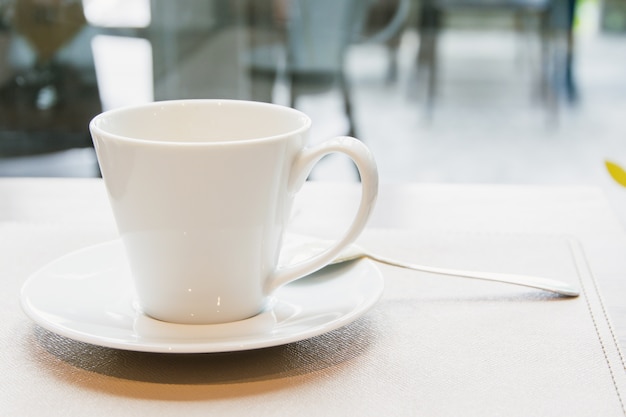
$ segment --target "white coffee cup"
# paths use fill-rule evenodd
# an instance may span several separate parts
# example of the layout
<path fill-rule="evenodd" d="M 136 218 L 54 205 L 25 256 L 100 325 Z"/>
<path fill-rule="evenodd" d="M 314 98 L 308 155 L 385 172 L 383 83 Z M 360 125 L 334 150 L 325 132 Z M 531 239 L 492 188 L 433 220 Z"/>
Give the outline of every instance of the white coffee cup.
<path fill-rule="evenodd" d="M 195 324 L 225 323 L 248 318 L 262 312 L 272 292 L 279 287 L 324 267 L 344 248 L 355 240 L 365 226 L 377 196 L 378 178 L 374 158 L 363 143 L 353 138 L 338 137 L 311 148 L 305 147 L 311 122 L 306 115 L 294 109 L 266 103 L 229 100 L 179 100 L 153 103 L 103 112 L 91 121 L 90 128 L 98 159 L 120 235 L 126 250 L 140 308 L 150 317 L 169 322 Z M 327 251 L 295 265 L 277 266 L 283 238 L 294 196 L 304 183 L 313 166 L 324 156 L 335 152 L 345 153 L 354 161 L 360 172 L 362 187 L 361 203 L 353 221 L 341 238 Z"/>

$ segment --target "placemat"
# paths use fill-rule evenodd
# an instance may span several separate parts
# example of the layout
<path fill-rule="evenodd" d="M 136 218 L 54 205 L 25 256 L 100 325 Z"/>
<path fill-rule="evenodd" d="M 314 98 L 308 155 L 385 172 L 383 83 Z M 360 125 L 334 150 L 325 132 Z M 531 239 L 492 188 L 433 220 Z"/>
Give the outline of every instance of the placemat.
<path fill-rule="evenodd" d="M 0 407 L 6 415 L 177 416 L 235 415 L 310 416 L 330 415 L 503 416 L 625 416 L 626 370 L 596 280 L 585 259 L 584 249 L 573 239 L 551 236 L 454 233 L 428 233 L 370 230 L 359 240 L 364 247 L 385 255 L 436 266 L 543 275 L 579 285 L 583 293 L 576 299 L 561 298 L 541 291 L 516 286 L 422 273 L 379 264 L 387 284 L 382 300 L 366 316 L 346 327 L 302 342 L 247 352 L 183 355 L 153 354 L 121 351 L 75 342 L 38 328 L 18 309 L 18 288 L 31 272 L 58 254 L 110 237 L 95 230 L 9 225 L 1 228 L 0 297 L 4 316 L 0 328 L 0 366 L 4 375 L 0 384 Z"/>

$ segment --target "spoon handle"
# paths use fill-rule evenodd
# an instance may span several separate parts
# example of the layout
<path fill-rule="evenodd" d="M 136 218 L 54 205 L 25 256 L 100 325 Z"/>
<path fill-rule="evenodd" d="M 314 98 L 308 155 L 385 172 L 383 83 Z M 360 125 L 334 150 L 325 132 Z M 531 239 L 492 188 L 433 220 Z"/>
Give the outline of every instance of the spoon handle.
<path fill-rule="evenodd" d="M 364 251 L 363 256 L 382 263 L 394 266 L 424 272 L 452 276 L 505 283 L 534 288 L 551 292 L 568 297 L 579 297 L 579 292 L 576 288 L 566 283 L 552 279 L 534 276 L 487 272 L 469 271 L 419 265 L 388 258 Z"/>

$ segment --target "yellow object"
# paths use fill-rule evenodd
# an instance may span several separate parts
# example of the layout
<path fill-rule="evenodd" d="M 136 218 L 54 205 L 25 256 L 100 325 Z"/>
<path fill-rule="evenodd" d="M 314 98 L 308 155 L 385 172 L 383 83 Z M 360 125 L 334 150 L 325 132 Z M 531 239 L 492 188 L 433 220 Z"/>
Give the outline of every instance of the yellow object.
<path fill-rule="evenodd" d="M 614 180 L 619 184 L 626 187 L 626 171 L 622 167 L 615 163 L 610 161 L 605 161 L 605 164 L 609 173 Z"/>

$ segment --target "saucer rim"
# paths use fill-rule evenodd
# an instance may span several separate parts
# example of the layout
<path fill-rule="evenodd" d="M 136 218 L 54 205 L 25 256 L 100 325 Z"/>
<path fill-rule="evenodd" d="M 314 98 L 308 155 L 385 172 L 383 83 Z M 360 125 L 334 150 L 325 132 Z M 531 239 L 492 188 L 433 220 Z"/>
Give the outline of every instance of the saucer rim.
<path fill-rule="evenodd" d="M 203 339 L 197 341 L 153 338 L 139 336 L 136 340 L 113 338 L 64 326 L 62 317 L 56 320 L 50 318 L 48 313 L 40 311 L 29 298 L 29 288 L 37 283 L 52 267 L 83 254 L 105 249 L 110 246 L 123 245 L 119 239 L 115 239 L 74 250 L 53 260 L 29 276 L 22 285 L 20 293 L 20 303 L 23 310 L 34 323 L 48 331 L 75 341 L 97 346 L 128 351 L 156 353 L 218 353 L 244 351 L 273 347 L 313 338 L 348 325 L 364 315 L 380 300 L 384 291 L 384 277 L 375 263 L 365 258 L 345 263 L 339 267 L 350 268 L 341 276 L 346 276 L 358 264 L 368 268 L 367 273 L 376 285 L 361 293 L 366 296 L 361 303 L 356 303 L 338 317 L 289 334 L 272 337 L 266 331 L 266 337 L 243 339 L 239 337 L 227 337 L 219 341 Z M 132 308 L 135 318 L 141 315 L 153 320 L 136 308 Z M 303 281 L 299 280 L 285 286 L 295 286 L 302 285 Z M 278 303 L 274 301 L 272 308 L 260 314 L 271 313 Z M 160 322 L 164 325 L 178 326 L 179 324 Z M 325 273 L 323 268 L 317 273 Z M 356 286 L 357 290 L 364 287 Z M 276 295 L 271 296 L 280 299 Z"/>

